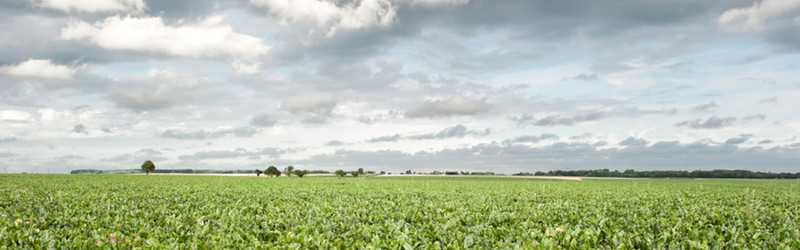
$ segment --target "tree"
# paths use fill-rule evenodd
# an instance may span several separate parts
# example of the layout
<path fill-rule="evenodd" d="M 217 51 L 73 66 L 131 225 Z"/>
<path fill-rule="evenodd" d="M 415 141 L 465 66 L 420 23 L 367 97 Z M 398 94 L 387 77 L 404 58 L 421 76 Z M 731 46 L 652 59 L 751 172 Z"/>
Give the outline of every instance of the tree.
<path fill-rule="evenodd" d="M 335 171 L 335 175 L 340 178 L 343 177 L 345 177 L 347 174 L 344 170 L 340 169 Z"/>
<path fill-rule="evenodd" d="M 269 166 L 265 171 L 265 174 L 269 176 L 280 176 L 280 172 L 277 168 L 273 166 Z"/>
<path fill-rule="evenodd" d="M 351 174 L 353 177 L 359 177 L 359 173 L 356 171 L 352 171 Z"/>
<path fill-rule="evenodd" d="M 286 173 L 287 177 L 291 177 L 292 174 L 294 170 L 294 167 L 291 165 L 289 165 L 285 170 L 285 175 Z"/>
<path fill-rule="evenodd" d="M 260 174 L 264 173 L 263 172 L 262 170 L 258 169 L 256 169 L 255 172 L 257 175 L 257 177 L 261 175 Z"/>
<path fill-rule="evenodd" d="M 412 171 L 410 170 L 408 170 L 404 173 L 407 174 L 412 174 Z"/>
<path fill-rule="evenodd" d="M 363 168 L 359 168 L 357 171 L 359 176 L 364 176 L 365 174 L 365 173 Z"/>
<path fill-rule="evenodd" d="M 301 178 L 303 177 L 309 173 L 309 170 L 296 170 L 295 169 L 294 174 Z"/>
<path fill-rule="evenodd" d="M 153 172 L 154 171 L 156 167 L 154 163 L 150 160 L 146 160 L 142 165 L 141 168 L 148 176 L 149 174 L 149 172 Z"/>

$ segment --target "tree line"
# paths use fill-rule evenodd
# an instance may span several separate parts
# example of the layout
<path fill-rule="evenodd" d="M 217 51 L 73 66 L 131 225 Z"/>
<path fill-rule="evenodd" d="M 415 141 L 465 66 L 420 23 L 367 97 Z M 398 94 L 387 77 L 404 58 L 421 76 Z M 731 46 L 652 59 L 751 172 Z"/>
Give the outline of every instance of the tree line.
<path fill-rule="evenodd" d="M 617 170 L 611 171 L 608 169 L 597 169 L 595 170 L 553 170 L 546 172 L 538 171 L 534 173 L 526 172 L 521 172 L 513 174 L 513 176 L 569 176 L 592 177 L 616 177 L 639 178 L 731 178 L 764 179 L 796 179 L 800 178 L 800 172 L 796 173 L 783 173 L 757 172 L 746 170 L 702 170 L 686 171 L 674 170 L 652 171 L 636 171 L 631 169 L 625 170 L 621 172 Z"/>
<path fill-rule="evenodd" d="M 331 173 L 327 171 L 319 171 L 299 170 L 290 165 L 282 172 L 274 166 L 270 166 L 264 170 L 257 169 L 253 171 L 258 177 L 262 174 L 271 177 L 280 177 L 281 175 L 285 175 L 291 177 L 293 174 L 298 177 L 303 177 L 309 173 L 326 174 Z M 349 174 L 356 177 L 363 176 L 366 174 L 363 168 L 359 168 L 358 170 L 352 171 Z M 334 175 L 340 178 L 342 177 L 346 177 L 348 174 L 345 170 L 339 169 L 334 172 Z"/>

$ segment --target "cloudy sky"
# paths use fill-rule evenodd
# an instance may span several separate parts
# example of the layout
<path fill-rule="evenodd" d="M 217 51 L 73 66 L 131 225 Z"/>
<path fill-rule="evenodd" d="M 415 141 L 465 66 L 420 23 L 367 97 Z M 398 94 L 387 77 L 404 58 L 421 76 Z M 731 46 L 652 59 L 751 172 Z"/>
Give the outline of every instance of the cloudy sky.
<path fill-rule="evenodd" d="M 706 1 L 688 0 L 555 0 L 217 0 L 7 0 L 0 3 L 0 170 L 6 172 L 64 173 L 79 168 L 114 169 L 138 168 L 144 160 L 152 159 L 158 168 L 235 169 L 263 169 L 270 165 L 326 170 L 363 168 L 388 172 L 446 170 L 512 172 L 560 169 L 626 169 L 649 170 L 741 169 L 800 172 L 800 0 L 757 0 Z"/>

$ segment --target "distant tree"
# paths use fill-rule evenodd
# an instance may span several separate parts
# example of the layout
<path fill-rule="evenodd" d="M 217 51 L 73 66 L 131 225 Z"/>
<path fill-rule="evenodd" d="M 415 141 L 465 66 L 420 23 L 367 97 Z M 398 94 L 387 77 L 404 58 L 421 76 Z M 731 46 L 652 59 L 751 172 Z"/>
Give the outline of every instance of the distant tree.
<path fill-rule="evenodd" d="M 359 177 L 359 175 L 358 171 L 352 171 L 351 174 L 353 177 Z"/>
<path fill-rule="evenodd" d="M 340 169 L 335 171 L 335 175 L 340 178 L 343 177 L 345 177 L 347 174 L 344 170 Z"/>
<path fill-rule="evenodd" d="M 280 172 L 277 168 L 273 166 L 269 166 L 265 171 L 265 174 L 269 176 L 280 176 Z"/>
<path fill-rule="evenodd" d="M 261 175 L 260 174 L 264 173 L 263 172 L 262 170 L 258 169 L 256 169 L 255 172 L 257 175 L 257 177 Z"/>
<path fill-rule="evenodd" d="M 310 171 L 308 170 L 296 170 L 295 169 L 294 174 L 301 178 L 308 174 L 309 174 Z"/>
<path fill-rule="evenodd" d="M 382 175 L 385 175 L 387 173 L 384 171 L 380 171 L 381 176 Z"/>
<path fill-rule="evenodd" d="M 412 174 L 412 171 L 410 170 L 408 170 L 404 173 L 407 174 Z"/>
<path fill-rule="evenodd" d="M 359 168 L 357 171 L 359 176 L 364 176 L 365 174 L 365 173 L 363 168 Z"/>
<path fill-rule="evenodd" d="M 286 173 L 287 177 L 291 177 L 292 174 L 294 170 L 294 167 L 291 165 L 289 165 L 285 170 L 285 175 Z"/>
<path fill-rule="evenodd" d="M 147 160 L 141 165 L 141 169 L 147 174 L 145 175 L 149 175 L 149 172 L 151 172 L 155 171 L 156 166 L 155 165 L 151 160 Z"/>
<path fill-rule="evenodd" d="M 435 175 L 441 175 L 441 172 L 437 170 L 435 171 L 433 171 L 432 174 Z"/>

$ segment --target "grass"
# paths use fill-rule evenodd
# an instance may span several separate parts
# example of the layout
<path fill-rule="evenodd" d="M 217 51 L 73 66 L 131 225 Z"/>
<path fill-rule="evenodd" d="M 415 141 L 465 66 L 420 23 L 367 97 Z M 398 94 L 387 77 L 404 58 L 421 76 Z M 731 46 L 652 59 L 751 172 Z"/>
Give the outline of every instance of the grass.
<path fill-rule="evenodd" d="M 621 247 L 632 248 L 800 248 L 800 182 L 792 180 L 719 180 L 659 179 L 616 180 L 594 179 L 571 181 L 492 177 L 438 177 L 346 178 L 321 177 L 289 178 L 203 176 L 113 175 L 0 175 L 0 247 L 126 248 L 131 247 L 249 247 L 343 248 L 347 247 L 430 248 L 546 248 L 559 246 L 573 248 Z"/>

